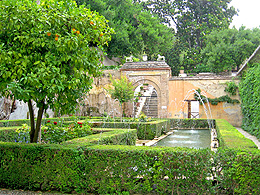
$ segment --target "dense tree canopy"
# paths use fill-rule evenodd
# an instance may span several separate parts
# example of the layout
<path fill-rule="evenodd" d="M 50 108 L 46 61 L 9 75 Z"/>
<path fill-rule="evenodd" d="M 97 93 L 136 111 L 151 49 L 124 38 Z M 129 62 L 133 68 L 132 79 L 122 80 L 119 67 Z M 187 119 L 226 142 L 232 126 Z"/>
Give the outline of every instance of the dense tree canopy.
<path fill-rule="evenodd" d="M 93 10 L 95 10 L 106 17 L 109 21 L 109 25 L 114 28 L 116 33 L 112 37 L 112 39 L 107 48 L 107 52 L 109 56 L 118 56 L 120 57 L 130 55 L 140 56 L 145 52 L 150 57 L 157 56 L 158 53 L 163 54 L 173 46 L 174 40 L 174 31 L 161 23 L 157 16 L 153 16 L 147 11 L 143 10 L 139 3 L 135 3 L 131 0 L 94 0 L 96 1 L 88 0 L 77 0 L 77 4 L 84 4 Z"/>
<path fill-rule="evenodd" d="M 219 73 L 225 71 L 229 71 L 233 69 L 238 69 L 245 59 L 249 57 L 260 44 L 260 29 L 256 28 L 251 30 L 249 29 L 245 29 L 245 27 L 242 27 L 238 30 L 234 28 L 232 29 L 228 29 L 221 31 L 214 31 L 210 34 L 206 36 L 205 47 L 202 51 L 202 56 L 203 60 L 202 64 L 196 67 L 201 71 L 207 71 Z"/>
<path fill-rule="evenodd" d="M 43 111 L 49 107 L 61 114 L 68 112 L 74 111 L 79 99 L 90 89 L 92 82 L 92 77 L 99 75 L 101 57 L 100 53 L 102 45 L 106 44 L 110 39 L 110 34 L 114 31 L 107 24 L 107 20 L 96 12 L 92 12 L 83 6 L 79 6 L 71 0 L 64 2 L 57 0 L 41 0 L 38 5 L 35 0 L 24 0 L 20 1 L 12 0 L 1 0 L 0 5 L 0 91 L 5 96 L 11 95 L 16 99 L 28 102 L 31 122 L 31 142 L 36 142 L 38 138 L 38 132 L 40 128 Z M 37 122 L 35 128 L 32 101 L 36 102 L 38 109 L 39 107 Z M 91 47 L 94 45 L 98 47 Z"/>
<path fill-rule="evenodd" d="M 174 64 L 175 68 L 182 66 L 187 70 L 193 71 L 193 69 L 196 65 L 200 63 L 202 59 L 200 53 L 201 49 L 205 47 L 205 36 L 216 29 L 219 30 L 227 29 L 232 21 L 232 17 L 237 13 L 234 8 L 229 6 L 230 0 L 161 0 L 148 0 L 143 3 L 144 8 L 159 16 L 163 22 L 176 29 L 176 37 L 178 40 L 179 45 L 175 45 L 175 49 L 171 51 L 171 55 L 181 59 L 173 60 L 180 63 L 178 65 Z"/>

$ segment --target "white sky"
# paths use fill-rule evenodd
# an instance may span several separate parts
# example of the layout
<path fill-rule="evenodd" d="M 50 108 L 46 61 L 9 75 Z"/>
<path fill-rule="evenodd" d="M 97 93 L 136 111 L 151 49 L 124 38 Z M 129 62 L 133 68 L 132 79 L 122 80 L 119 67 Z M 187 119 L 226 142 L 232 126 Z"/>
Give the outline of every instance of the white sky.
<path fill-rule="evenodd" d="M 253 28 L 257 27 L 260 28 L 260 0 L 232 0 L 230 4 L 231 5 L 237 9 L 239 10 L 238 15 L 233 17 L 233 21 L 231 25 L 230 24 L 231 29 L 234 25 L 238 30 L 242 25 L 246 26 L 246 28 Z"/>

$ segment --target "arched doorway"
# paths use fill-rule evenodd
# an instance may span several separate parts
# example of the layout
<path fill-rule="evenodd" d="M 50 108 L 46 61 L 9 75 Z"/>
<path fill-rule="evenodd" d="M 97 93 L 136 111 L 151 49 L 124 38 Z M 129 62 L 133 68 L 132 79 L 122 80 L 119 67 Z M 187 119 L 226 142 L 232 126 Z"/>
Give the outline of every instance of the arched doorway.
<path fill-rule="evenodd" d="M 158 118 L 158 95 L 156 89 L 151 84 L 145 83 L 144 84 L 140 84 L 135 90 L 135 97 L 134 106 L 134 111 L 135 117 L 139 117 L 143 112 L 147 117 L 155 118 Z"/>

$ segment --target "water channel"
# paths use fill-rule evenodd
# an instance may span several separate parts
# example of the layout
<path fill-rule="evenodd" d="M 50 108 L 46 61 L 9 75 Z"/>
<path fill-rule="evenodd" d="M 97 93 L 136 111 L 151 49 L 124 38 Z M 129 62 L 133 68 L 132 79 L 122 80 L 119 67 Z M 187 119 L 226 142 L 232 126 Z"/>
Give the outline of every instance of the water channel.
<path fill-rule="evenodd" d="M 210 130 L 204 130 L 198 129 L 200 130 L 195 129 L 191 130 L 190 129 L 188 130 L 174 130 L 174 133 L 161 140 L 152 146 L 161 146 L 176 147 L 180 147 L 197 148 L 195 149 L 204 148 L 210 148 L 211 141 L 211 137 Z"/>

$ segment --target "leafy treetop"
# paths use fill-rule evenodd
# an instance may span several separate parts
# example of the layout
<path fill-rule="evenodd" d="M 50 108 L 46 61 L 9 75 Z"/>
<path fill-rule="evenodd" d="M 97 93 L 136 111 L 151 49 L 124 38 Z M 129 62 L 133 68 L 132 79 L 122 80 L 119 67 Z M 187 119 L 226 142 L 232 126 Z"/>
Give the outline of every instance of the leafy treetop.
<path fill-rule="evenodd" d="M 121 108 L 122 112 L 123 111 L 123 107 L 122 109 L 124 103 L 129 102 L 129 101 L 134 99 L 134 91 L 135 87 L 132 84 L 132 82 L 129 82 L 126 76 L 122 76 L 121 79 L 115 79 L 111 76 L 110 75 L 110 79 L 112 86 L 111 86 L 107 89 L 112 98 L 116 99 L 119 101 Z"/>
<path fill-rule="evenodd" d="M 92 81 L 92 77 L 99 75 L 101 66 L 101 54 L 102 46 L 107 44 L 113 31 L 108 25 L 108 21 L 96 12 L 93 12 L 83 6 L 77 6 L 76 2 L 69 0 L 64 2 L 57 0 L 42 0 L 37 4 L 35 0 L 24 0 L 20 1 L 10 0 L 4 0 L 0 2 L 0 62 L 0 92 L 6 96 L 10 95 L 17 99 L 22 100 L 29 103 L 32 131 L 34 127 L 33 121 L 34 117 L 32 106 L 32 100 L 35 101 L 39 110 L 38 115 L 39 119 L 35 128 L 39 130 L 43 111 L 48 107 L 54 109 L 61 114 L 73 111 L 77 104 L 79 99 L 90 89 Z M 36 142 L 38 133 L 36 131 L 35 137 L 32 141 Z"/>
<path fill-rule="evenodd" d="M 131 0 L 94 0 L 96 1 L 88 0 L 76 0 L 80 4 L 86 4 L 90 8 L 97 11 L 106 17 L 109 21 L 109 25 L 116 30 L 116 34 L 112 35 L 112 39 L 110 43 L 106 49 L 109 56 L 120 57 L 129 55 L 133 55 L 137 57 L 141 56 L 144 52 L 149 56 L 147 57 L 156 58 L 157 54 L 163 54 L 169 49 L 173 46 L 175 40 L 174 35 L 174 31 L 165 25 L 161 24 L 157 16 L 153 16 L 149 11 L 144 10 L 142 6 L 138 3 L 135 3 Z"/>

